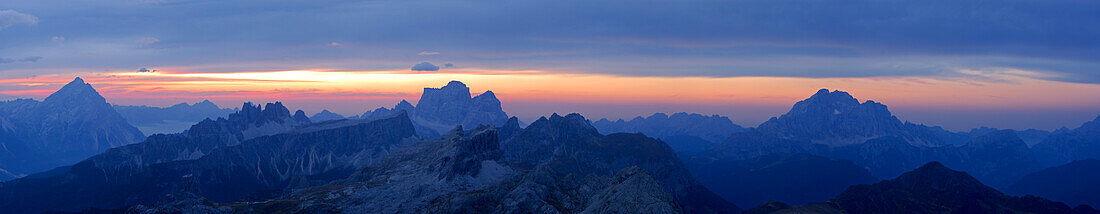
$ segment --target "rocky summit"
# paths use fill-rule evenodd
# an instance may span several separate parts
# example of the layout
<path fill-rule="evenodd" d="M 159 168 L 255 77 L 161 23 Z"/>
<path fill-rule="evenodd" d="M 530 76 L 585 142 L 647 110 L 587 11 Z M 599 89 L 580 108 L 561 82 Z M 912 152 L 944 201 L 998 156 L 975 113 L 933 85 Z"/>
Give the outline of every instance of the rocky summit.
<path fill-rule="evenodd" d="M 489 125 L 502 126 L 510 117 L 501 109 L 501 103 L 492 91 L 487 91 L 475 97 L 471 97 L 470 89 L 460 81 L 452 81 L 441 88 L 425 88 L 416 106 L 404 100 L 400 102 L 391 109 L 383 107 L 368 111 L 358 118 L 363 119 L 369 119 L 389 116 L 403 111 L 408 112 L 418 128 L 418 134 L 435 137 L 450 130 L 459 125 L 470 128 L 482 125 Z"/>
<path fill-rule="evenodd" d="M 869 100 L 861 103 L 847 92 L 822 89 L 809 98 L 798 102 L 785 114 L 777 118 L 773 118 L 760 125 L 756 130 L 762 132 L 774 133 L 782 137 L 809 140 L 815 143 L 833 146 L 839 146 L 857 144 L 869 139 L 885 136 L 894 136 L 899 137 L 916 146 L 938 146 L 947 144 L 927 127 L 910 123 L 904 123 L 890 113 L 885 105 Z"/>

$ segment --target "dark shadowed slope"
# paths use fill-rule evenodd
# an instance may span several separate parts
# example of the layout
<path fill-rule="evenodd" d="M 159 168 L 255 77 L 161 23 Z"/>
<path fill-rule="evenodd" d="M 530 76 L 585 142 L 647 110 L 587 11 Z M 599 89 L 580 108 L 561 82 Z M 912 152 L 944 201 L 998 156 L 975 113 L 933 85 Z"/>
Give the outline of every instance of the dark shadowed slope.
<path fill-rule="evenodd" d="M 952 170 L 937 162 L 931 162 L 923 166 L 893 179 L 869 185 L 854 185 L 843 193 L 826 202 L 797 206 L 793 206 L 780 203 L 769 203 L 745 212 L 748 213 L 786 213 L 807 212 L 860 214 L 865 213 L 1096 213 L 1096 210 L 1089 207 L 1072 208 L 1060 202 L 1054 202 L 1034 196 L 1016 197 L 1006 195 L 981 183 L 966 173 Z"/>
<path fill-rule="evenodd" d="M 555 114 L 548 118 L 542 117 L 502 144 L 505 160 L 513 166 L 523 169 L 533 169 L 539 166 L 548 167 L 561 176 L 572 174 L 579 176 L 593 175 L 608 176 L 619 170 L 627 167 L 636 166 L 655 177 L 674 198 L 679 206 L 687 213 L 733 212 L 739 210 L 736 206 L 726 201 L 696 182 L 682 162 L 678 159 L 669 146 L 660 141 L 641 134 L 620 134 L 602 135 L 579 114 L 571 114 L 563 117 Z"/>
<path fill-rule="evenodd" d="M 1072 205 L 1086 204 L 1095 207 L 1100 207 L 1100 160 L 1093 159 L 1073 161 L 1067 164 L 1046 169 L 1027 175 L 1010 187 L 1008 188 L 1007 192 L 1020 195 L 1028 194 L 1065 202 Z"/>
<path fill-rule="evenodd" d="M 146 138 L 139 130 L 126 122 L 91 85 L 86 83 L 81 78 L 77 78 L 40 102 L 28 99 L 13 100 L 0 102 L 0 165 L 7 173 L 0 173 L 0 178 L 25 175 L 44 171 L 57 167 L 71 164 L 114 147 L 136 143 Z"/>
<path fill-rule="evenodd" d="M 221 108 L 208 100 L 205 100 L 201 102 L 193 104 L 181 103 L 168 107 L 132 106 L 114 105 L 113 108 L 129 122 L 148 135 L 163 133 L 178 133 L 184 131 L 194 124 L 208 118 L 215 119 L 213 118 L 226 117 L 238 110 L 227 108 Z"/>
<path fill-rule="evenodd" d="M 802 204 L 826 200 L 842 192 L 849 186 L 857 184 L 868 184 L 878 181 L 865 169 L 845 160 L 836 160 L 805 154 L 771 154 L 747 160 L 719 161 L 704 165 L 696 170 L 696 177 L 704 186 L 730 201 L 741 207 L 754 207 L 769 201 L 777 201 L 796 204 Z"/>

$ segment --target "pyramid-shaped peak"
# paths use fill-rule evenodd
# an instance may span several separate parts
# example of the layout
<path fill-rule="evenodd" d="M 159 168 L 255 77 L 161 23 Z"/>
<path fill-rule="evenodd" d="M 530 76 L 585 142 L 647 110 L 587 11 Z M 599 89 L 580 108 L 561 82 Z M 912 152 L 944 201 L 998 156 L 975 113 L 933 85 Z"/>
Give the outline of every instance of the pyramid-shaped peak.
<path fill-rule="evenodd" d="M 55 103 L 69 105 L 80 103 L 87 103 L 83 101 L 98 103 L 107 101 L 89 84 L 84 82 L 82 78 L 77 77 L 72 81 L 65 85 L 60 89 L 46 98 L 43 102 L 50 103 Z"/>

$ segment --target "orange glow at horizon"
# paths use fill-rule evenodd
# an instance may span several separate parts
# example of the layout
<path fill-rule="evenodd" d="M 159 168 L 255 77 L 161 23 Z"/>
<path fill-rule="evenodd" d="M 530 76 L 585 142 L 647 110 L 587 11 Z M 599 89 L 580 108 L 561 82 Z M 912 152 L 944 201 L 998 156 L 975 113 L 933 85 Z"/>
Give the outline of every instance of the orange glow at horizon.
<path fill-rule="evenodd" d="M 415 98 L 424 87 L 440 87 L 450 80 L 458 80 L 467 84 L 475 94 L 488 90 L 494 91 L 501 99 L 552 102 L 625 103 L 643 103 L 666 102 L 709 104 L 737 103 L 744 104 L 787 104 L 804 98 L 821 88 L 848 91 L 861 100 L 874 100 L 888 104 L 927 107 L 974 107 L 1011 105 L 1018 107 L 1029 107 L 1042 103 L 1056 103 L 1063 107 L 1080 106 L 1095 106 L 1100 95 L 1100 85 L 1057 82 L 1018 77 L 999 82 L 980 82 L 954 79 L 903 77 L 893 78 L 804 78 L 782 77 L 640 77 L 593 74 L 566 74 L 535 71 L 485 71 L 471 70 L 455 72 L 357 71 L 320 71 L 296 70 L 222 73 L 137 73 L 133 72 L 111 73 L 93 73 L 84 78 L 105 93 L 114 96 L 128 96 L 155 95 L 159 92 L 183 95 L 190 93 L 201 96 L 225 96 L 244 95 L 285 99 L 323 99 L 325 94 L 344 96 L 381 96 Z M 0 84 L 21 86 L 28 89 L 0 91 L 0 93 L 12 96 L 44 96 L 71 79 L 64 74 L 44 77 L 0 80 Z M 1082 94 L 1095 99 L 1080 99 Z"/>
<path fill-rule="evenodd" d="M 508 71 L 466 69 L 443 72 L 382 71 L 337 71 L 309 70 L 212 73 L 161 72 L 151 73 L 121 72 L 39 76 L 34 78 L 0 80 L 0 94 L 21 97 L 44 97 L 77 76 L 81 76 L 99 90 L 109 100 L 174 99 L 178 100 L 213 99 L 237 101 L 268 100 L 308 100 L 313 103 L 335 103 L 359 100 L 387 100 L 381 103 L 404 99 L 414 103 L 424 87 L 439 88 L 454 79 L 466 83 L 475 95 L 491 89 L 503 101 L 507 112 L 509 102 L 647 105 L 673 104 L 707 106 L 770 106 L 787 107 L 822 88 L 847 91 L 860 100 L 874 100 L 895 108 L 922 109 L 1084 109 L 1100 106 L 1100 85 L 1047 81 L 1016 75 L 991 76 L 997 81 L 978 81 L 960 78 L 902 77 L 847 78 L 743 77 L 645 77 L 596 74 L 571 74 L 536 71 Z M 369 109 L 381 106 L 364 106 Z"/>

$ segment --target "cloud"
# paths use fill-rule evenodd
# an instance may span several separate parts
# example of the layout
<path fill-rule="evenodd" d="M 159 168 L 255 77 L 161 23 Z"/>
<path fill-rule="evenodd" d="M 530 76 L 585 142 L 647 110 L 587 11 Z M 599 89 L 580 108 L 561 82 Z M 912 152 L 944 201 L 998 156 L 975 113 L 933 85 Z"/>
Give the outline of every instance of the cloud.
<path fill-rule="evenodd" d="M 333 47 L 339 47 L 343 45 L 342 43 L 338 42 L 331 42 L 327 45 Z"/>
<path fill-rule="evenodd" d="M 423 62 L 412 66 L 411 70 L 414 71 L 437 71 L 441 68 L 428 62 Z"/>
<path fill-rule="evenodd" d="M 416 55 L 426 56 L 435 55 L 439 55 L 440 53 L 441 52 L 431 51 L 423 51 L 419 53 Z"/>
<path fill-rule="evenodd" d="M 42 59 L 44 57 L 38 56 L 30 56 L 32 57 L 17 58 L 19 59 L 11 58 L 0 58 L 0 64 L 12 63 L 27 62 L 36 62 Z"/>
<path fill-rule="evenodd" d="M 65 41 L 66 38 L 61 36 L 55 36 L 51 38 L 51 41 L 56 42 L 61 42 Z"/>
<path fill-rule="evenodd" d="M 16 24 L 20 24 L 33 25 L 37 24 L 38 18 L 35 16 L 18 12 L 14 10 L 0 10 L 0 30 L 10 27 Z"/>
<path fill-rule="evenodd" d="M 451 63 L 447 63 L 442 67 L 447 68 L 451 68 L 455 66 Z"/>
<path fill-rule="evenodd" d="M 152 37 L 146 37 L 135 41 L 139 43 L 141 46 L 149 45 L 156 43 L 161 41 L 160 40 L 156 38 Z"/>
<path fill-rule="evenodd" d="M 158 71 L 156 70 L 151 70 L 147 68 L 141 68 L 137 70 L 137 72 L 142 73 L 154 73 Z"/>

